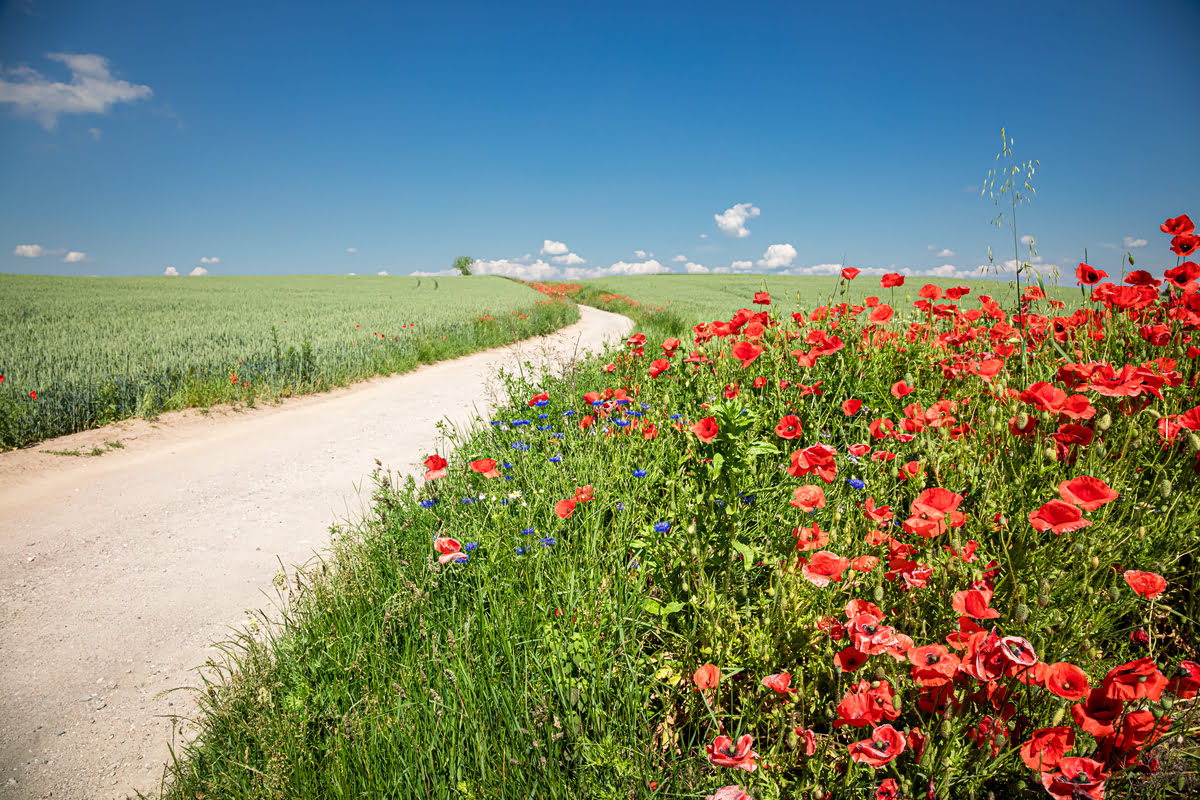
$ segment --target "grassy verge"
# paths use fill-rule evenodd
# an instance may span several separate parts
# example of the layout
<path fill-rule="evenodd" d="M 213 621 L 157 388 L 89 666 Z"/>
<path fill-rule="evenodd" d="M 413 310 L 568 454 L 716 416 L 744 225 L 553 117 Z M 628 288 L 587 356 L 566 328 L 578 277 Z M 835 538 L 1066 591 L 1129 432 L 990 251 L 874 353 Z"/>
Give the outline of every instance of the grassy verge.
<path fill-rule="evenodd" d="M 1092 796 L 1194 797 L 1196 784 L 1197 548 L 1200 435 L 1194 331 L 1200 327 L 1194 281 L 1163 293 L 1099 289 L 1075 314 L 1031 299 L 1016 319 L 998 303 L 919 290 L 915 307 L 843 303 L 844 283 L 821 308 L 743 299 L 678 343 L 645 334 L 566 378 L 510 386 L 512 405 L 444 449 L 423 481 L 380 479 L 373 518 L 339 536 L 327 563 L 288 588 L 289 613 L 265 640 L 247 635 L 229 645 L 231 659 L 202 698 L 201 734 L 172 769 L 167 797 L 740 797 L 984 797 Z M 651 308 L 664 331 L 689 320 Z"/>

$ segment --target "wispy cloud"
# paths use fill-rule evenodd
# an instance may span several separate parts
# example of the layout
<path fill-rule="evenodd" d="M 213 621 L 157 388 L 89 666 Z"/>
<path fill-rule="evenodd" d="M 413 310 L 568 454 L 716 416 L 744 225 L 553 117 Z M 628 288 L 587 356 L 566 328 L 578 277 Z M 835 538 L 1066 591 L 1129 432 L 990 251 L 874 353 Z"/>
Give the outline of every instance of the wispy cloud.
<path fill-rule="evenodd" d="M 739 203 L 719 214 L 714 214 L 714 219 L 719 229 L 727 236 L 735 238 L 747 238 L 751 232 L 744 226 L 748 219 L 757 217 L 761 214 L 761 210 L 750 203 Z"/>
<path fill-rule="evenodd" d="M 35 244 L 30 245 L 17 245 L 14 250 L 13 254 L 17 256 L 28 258 L 38 258 L 48 253 L 42 246 Z"/>
<path fill-rule="evenodd" d="M 200 262 L 203 264 L 215 264 L 220 263 L 221 259 L 218 257 L 201 257 Z"/>
<path fill-rule="evenodd" d="M 115 78 L 110 72 L 108 59 L 92 54 L 48 53 L 47 58 L 65 64 L 71 73 L 70 82 L 52 81 L 30 67 L 24 66 L 3 70 L 0 74 L 0 103 L 13 103 L 17 112 L 34 118 L 48 131 L 55 131 L 61 114 L 107 113 L 114 104 L 134 102 L 152 96 L 151 88 Z"/>
<path fill-rule="evenodd" d="M 349 247 L 345 249 L 348 254 L 357 254 L 358 251 L 356 247 Z"/>
<path fill-rule="evenodd" d="M 1143 247 L 1147 245 L 1148 241 L 1144 239 L 1126 236 L 1123 241 L 1126 248 L 1131 249 Z"/>

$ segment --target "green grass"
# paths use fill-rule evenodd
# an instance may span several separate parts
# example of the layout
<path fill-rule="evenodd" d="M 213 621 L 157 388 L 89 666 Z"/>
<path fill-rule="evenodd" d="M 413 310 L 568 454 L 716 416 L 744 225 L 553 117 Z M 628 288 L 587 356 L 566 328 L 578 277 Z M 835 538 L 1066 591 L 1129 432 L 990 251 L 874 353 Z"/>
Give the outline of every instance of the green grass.
<path fill-rule="evenodd" d="M 88 278 L 0 275 L 0 448 L 13 448 L 129 417 L 218 403 L 246 403 L 323 390 L 380 374 L 387 374 L 547 332 L 577 319 L 574 307 L 546 299 L 518 282 L 495 277 L 445 278 L 314 276 L 168 278 Z"/>
<path fill-rule="evenodd" d="M 371 519 L 338 533 L 326 563 L 289 586 L 287 618 L 266 637 L 249 632 L 233 640 L 201 701 L 200 734 L 172 769 L 166 797 L 697 798 L 738 782 L 759 800 L 798 797 L 872 798 L 884 777 L 897 778 L 902 795 L 977 798 L 1046 796 L 1017 750 L 1036 730 L 1066 726 L 1077 739 L 1072 753 L 1107 761 L 1109 796 L 1194 797 L 1197 756 L 1194 703 L 1170 692 L 1124 705 L 1171 731 L 1144 748 L 1162 762 L 1158 774 L 1144 776 L 1096 750 L 1101 740 L 1073 725 L 1069 702 L 1001 671 L 991 685 L 960 670 L 944 712 L 921 689 L 904 654 L 873 653 L 853 674 L 833 666 L 852 635 L 831 636 L 852 600 L 879 604 L 886 627 L 918 647 L 944 642 L 961 624 L 951 598 L 986 581 L 994 616 L 980 625 L 1025 640 L 1043 663 L 1075 663 L 1097 688 L 1111 669 L 1148 654 L 1167 673 L 1197 655 L 1196 469 L 1200 438 L 1186 429 L 1165 447 L 1158 421 L 1194 407 L 1197 372 L 1178 333 L 1166 347 L 1152 347 L 1124 314 L 1108 317 L 1100 340 L 1077 328 L 1062 341 L 1031 334 L 1028 366 L 1012 351 L 989 380 L 977 373 L 1015 338 L 989 319 L 907 317 L 876 327 L 850 312 L 799 326 L 789 300 L 754 308 L 747 293 L 708 318 L 727 320 L 737 307 L 769 313 L 761 353 L 744 367 L 730 352 L 740 337 L 714 338 L 698 347 L 708 362 L 686 364 L 690 338 L 669 356 L 658 337 L 617 350 L 560 379 L 510 384 L 511 406 L 439 450 L 451 460 L 446 478 L 398 482 L 380 475 Z M 1019 397 L 1036 380 L 1055 381 L 1064 350 L 1085 361 L 1144 364 L 1161 355 L 1178 359 L 1148 408 L 1083 389 L 1095 413 L 1078 421 L 1095 437 L 1090 445 L 1061 445 L 1054 437 L 1067 418 Z M 878 725 L 835 727 L 841 706 L 859 681 L 897 697 L 865 706 L 889 709 L 895 728 L 927 737 L 922 755 L 911 747 L 878 771 L 848 756 Z M 1082 515 L 1091 525 L 1056 535 L 1029 522 L 1069 478 L 1103 478 L 1121 497 Z M 762 768 L 751 774 L 708 765 L 704 749 L 720 734 L 751 734 Z M 914 500 L 933 487 L 958 495 L 962 514 L 926 539 Z M 805 575 L 818 551 L 858 563 L 824 587 Z M 1127 569 L 1164 575 L 1168 590 L 1152 602 L 1133 593 L 1122 576 Z M 817 445 L 834 447 L 836 471 L 827 481 L 804 467 L 797 453 Z M 434 537 L 453 537 L 471 552 L 464 563 L 439 564 Z M 826 502 L 809 515 L 790 503 L 798 486 L 821 487 Z M 719 668 L 720 684 L 702 693 L 692 688 L 693 671 L 707 662 Z M 893 510 L 896 524 L 873 522 L 863 511 L 867 497 Z M 795 694 L 776 695 L 760 679 L 789 672 Z M 781 439 L 775 425 L 789 413 L 802 421 L 799 439 Z M 841 340 L 805 367 L 798 358 L 834 335 Z M 703 442 L 691 425 L 710 416 L 719 432 Z M 494 458 L 501 476 L 488 479 L 469 465 Z M 557 503 L 581 494 L 593 496 L 564 517 Z M 871 433 L 885 417 L 910 439 Z M 816 753 L 808 757 L 798 733 L 812 732 Z M 704 304 L 681 283 L 679 303 Z M 864 409 L 848 416 L 841 403 L 861 399 Z M 659 357 L 669 365 L 656 379 L 649 370 Z M 551 398 L 543 408 L 529 402 L 542 389 Z"/>

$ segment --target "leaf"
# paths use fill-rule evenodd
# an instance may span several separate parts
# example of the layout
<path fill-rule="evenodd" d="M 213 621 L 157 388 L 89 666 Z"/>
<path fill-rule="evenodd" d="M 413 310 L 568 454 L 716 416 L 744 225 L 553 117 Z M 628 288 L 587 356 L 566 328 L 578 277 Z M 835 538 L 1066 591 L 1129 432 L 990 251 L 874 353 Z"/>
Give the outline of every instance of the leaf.
<path fill-rule="evenodd" d="M 775 445 L 768 441 L 762 440 L 752 444 L 747 448 L 747 452 L 750 456 L 767 455 L 779 455 L 781 451 Z"/>
<path fill-rule="evenodd" d="M 648 613 L 655 615 L 660 615 L 663 613 L 661 604 L 655 598 L 648 598 L 643 605 L 644 610 Z"/>
<path fill-rule="evenodd" d="M 755 554 L 752 548 L 739 540 L 735 539 L 730 543 L 734 549 L 744 557 L 744 570 L 748 571 L 755 562 Z"/>

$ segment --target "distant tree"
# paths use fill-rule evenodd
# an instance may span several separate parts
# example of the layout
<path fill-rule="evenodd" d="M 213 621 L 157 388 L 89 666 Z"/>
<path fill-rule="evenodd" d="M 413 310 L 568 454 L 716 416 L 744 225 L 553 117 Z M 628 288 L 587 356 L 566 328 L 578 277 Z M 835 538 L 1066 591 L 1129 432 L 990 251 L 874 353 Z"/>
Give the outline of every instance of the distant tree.
<path fill-rule="evenodd" d="M 463 275 L 468 276 L 471 274 L 473 262 L 472 257 L 457 257 L 453 264 L 453 268 Z"/>

